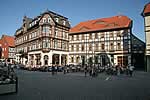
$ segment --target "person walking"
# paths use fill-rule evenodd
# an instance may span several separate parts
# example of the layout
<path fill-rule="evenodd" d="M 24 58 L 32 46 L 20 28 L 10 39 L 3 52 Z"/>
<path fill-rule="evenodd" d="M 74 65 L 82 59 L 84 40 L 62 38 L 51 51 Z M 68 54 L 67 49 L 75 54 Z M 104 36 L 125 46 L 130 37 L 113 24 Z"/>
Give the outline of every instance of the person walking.
<path fill-rule="evenodd" d="M 65 75 L 66 73 L 66 64 L 63 68 L 63 71 Z"/>
<path fill-rule="evenodd" d="M 52 75 L 54 75 L 55 69 L 54 65 L 52 65 Z"/>
<path fill-rule="evenodd" d="M 133 74 L 134 66 L 130 65 L 129 68 L 129 75 L 132 76 Z"/>
<path fill-rule="evenodd" d="M 84 69 L 85 76 L 86 78 L 87 72 L 87 67 L 86 65 Z"/>

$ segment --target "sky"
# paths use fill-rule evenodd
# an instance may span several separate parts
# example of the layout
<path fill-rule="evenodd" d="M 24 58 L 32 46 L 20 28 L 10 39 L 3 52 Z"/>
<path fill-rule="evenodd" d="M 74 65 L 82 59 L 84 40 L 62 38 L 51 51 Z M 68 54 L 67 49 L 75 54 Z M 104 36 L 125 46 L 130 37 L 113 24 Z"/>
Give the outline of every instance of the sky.
<path fill-rule="evenodd" d="M 144 24 L 144 20 L 141 14 L 145 5 L 150 1 L 148 0 L 0 0 L 0 36 L 3 34 L 10 35 L 14 35 L 16 30 L 21 27 L 22 23 L 23 16 L 25 15 L 29 17 L 33 18 L 39 15 L 48 9 L 59 14 L 64 16 L 68 18 L 70 22 L 72 27 L 76 25 L 80 22 L 99 18 L 112 17 L 110 16 L 123 15 L 128 16 L 132 21 L 133 19 L 133 27 L 132 31 L 134 35 L 135 35 L 142 40 L 145 41 Z"/>

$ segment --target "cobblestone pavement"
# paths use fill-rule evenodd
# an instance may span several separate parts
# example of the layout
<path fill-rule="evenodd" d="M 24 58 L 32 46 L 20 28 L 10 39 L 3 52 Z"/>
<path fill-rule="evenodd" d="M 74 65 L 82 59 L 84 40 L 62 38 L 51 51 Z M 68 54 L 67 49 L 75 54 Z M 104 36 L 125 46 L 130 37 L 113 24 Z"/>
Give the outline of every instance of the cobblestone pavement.
<path fill-rule="evenodd" d="M 0 100 L 150 100 L 150 73 L 148 73 L 140 71 L 135 72 L 133 77 L 129 77 L 125 75 L 115 76 L 110 76 L 103 73 L 98 75 L 98 77 L 94 78 L 87 76 L 89 77 L 84 77 L 84 73 L 71 73 L 67 74 L 59 73 L 56 75 L 52 76 L 50 72 L 36 72 L 19 70 L 17 72 L 19 79 L 19 89 L 17 94 L 13 94 L 5 95 L 0 96 Z"/>

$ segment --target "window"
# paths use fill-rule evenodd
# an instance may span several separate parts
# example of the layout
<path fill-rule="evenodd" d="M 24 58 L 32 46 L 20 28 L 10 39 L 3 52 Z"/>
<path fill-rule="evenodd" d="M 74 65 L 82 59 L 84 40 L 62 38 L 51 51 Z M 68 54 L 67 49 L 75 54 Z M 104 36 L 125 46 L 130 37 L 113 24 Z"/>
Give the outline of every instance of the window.
<path fill-rule="evenodd" d="M 47 26 L 43 26 L 43 28 L 42 32 L 45 33 L 49 33 L 50 32 L 50 28 Z"/>
<path fill-rule="evenodd" d="M 52 22 L 51 21 L 51 18 L 48 18 L 48 23 Z"/>
<path fill-rule="evenodd" d="M 46 18 L 43 18 L 43 23 L 46 23 Z"/>
<path fill-rule="evenodd" d="M 72 40 L 74 40 L 74 36 L 72 34 Z"/>
<path fill-rule="evenodd" d="M 27 40 L 27 34 L 25 37 L 25 40 Z"/>
<path fill-rule="evenodd" d="M 117 37 L 121 37 L 121 33 L 119 32 L 117 32 Z"/>
<path fill-rule="evenodd" d="M 71 45 L 71 51 L 74 51 L 74 45 Z"/>
<path fill-rule="evenodd" d="M 82 40 L 84 40 L 84 34 L 82 34 Z"/>
<path fill-rule="evenodd" d="M 66 49 L 66 45 L 65 42 L 62 42 L 62 49 Z"/>
<path fill-rule="evenodd" d="M 66 35 L 64 31 L 62 33 L 62 38 L 68 38 L 64 35 Z"/>
<path fill-rule="evenodd" d="M 76 63 L 79 63 L 79 57 L 77 55 L 76 59 Z"/>
<path fill-rule="evenodd" d="M 37 24 L 37 21 L 35 19 L 34 24 Z"/>
<path fill-rule="evenodd" d="M 83 52 L 84 50 L 84 45 L 83 43 L 81 50 L 82 49 Z"/>
<path fill-rule="evenodd" d="M 43 48 L 50 48 L 50 40 L 48 39 L 44 39 L 43 42 Z"/>
<path fill-rule="evenodd" d="M 34 33 L 34 37 L 36 37 L 37 33 L 35 31 Z"/>
<path fill-rule="evenodd" d="M 47 65 L 48 65 L 48 55 L 45 55 L 44 58 L 44 64 Z"/>
<path fill-rule="evenodd" d="M 30 22 L 29 27 L 32 27 L 32 24 Z"/>
<path fill-rule="evenodd" d="M 57 48 L 58 46 L 58 40 L 55 39 L 54 42 L 54 48 Z"/>
<path fill-rule="evenodd" d="M 95 47 L 95 51 L 98 51 L 98 44 L 96 42 Z"/>
<path fill-rule="evenodd" d="M 95 33 L 95 39 L 99 38 L 98 37 L 98 33 Z"/>
<path fill-rule="evenodd" d="M 104 38 L 104 33 L 102 33 L 101 36 L 101 38 Z"/>
<path fill-rule="evenodd" d="M 129 48 L 128 40 L 125 40 L 123 44 L 123 48 L 124 50 L 128 50 Z M 134 45 L 133 46 L 134 48 Z"/>
<path fill-rule="evenodd" d="M 113 38 L 113 33 L 110 33 L 110 38 Z"/>
<path fill-rule="evenodd" d="M 71 62 L 73 63 L 74 62 L 74 58 L 72 56 L 71 58 Z"/>
<path fill-rule="evenodd" d="M 101 44 L 101 49 L 104 50 L 105 49 L 105 45 L 103 44 Z"/>
<path fill-rule="evenodd" d="M 65 37 L 64 38 L 68 39 L 68 35 L 69 34 L 65 33 Z"/>
<path fill-rule="evenodd" d="M 79 51 L 79 45 L 77 43 L 76 47 L 76 51 Z"/>
<path fill-rule="evenodd" d="M 79 35 L 76 35 L 76 40 L 79 40 Z"/>
<path fill-rule="evenodd" d="M 55 18 L 57 23 L 58 21 L 59 23 L 59 18 Z"/>
<path fill-rule="evenodd" d="M 92 39 L 92 34 L 89 34 L 89 39 Z"/>
<path fill-rule="evenodd" d="M 30 23 L 33 25 L 31 26 L 34 26 L 34 22 Z"/>
<path fill-rule="evenodd" d="M 26 53 L 27 51 L 27 47 L 25 45 L 24 50 Z"/>
<path fill-rule="evenodd" d="M 55 36 L 58 37 L 58 31 L 56 29 L 55 34 Z"/>
<path fill-rule="evenodd" d="M 92 51 L 92 44 L 89 44 L 89 51 Z"/>
<path fill-rule="evenodd" d="M 29 39 L 31 39 L 31 34 L 29 34 Z"/>
<path fill-rule="evenodd" d="M 110 43 L 110 50 L 114 50 L 114 46 L 113 43 Z"/>
<path fill-rule="evenodd" d="M 34 36 L 34 32 L 33 32 L 31 37 L 33 38 Z"/>
<path fill-rule="evenodd" d="M 120 50 L 121 48 L 121 44 L 119 43 L 117 43 L 117 50 Z"/>
<path fill-rule="evenodd" d="M 66 21 L 64 19 L 63 21 L 63 25 L 66 25 Z"/>

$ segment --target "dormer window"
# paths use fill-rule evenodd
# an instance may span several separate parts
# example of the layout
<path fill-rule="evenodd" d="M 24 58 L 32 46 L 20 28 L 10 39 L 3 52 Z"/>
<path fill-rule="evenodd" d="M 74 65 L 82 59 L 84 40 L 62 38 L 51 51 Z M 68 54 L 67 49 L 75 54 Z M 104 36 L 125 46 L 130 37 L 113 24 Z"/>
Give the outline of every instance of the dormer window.
<path fill-rule="evenodd" d="M 32 27 L 32 24 L 30 22 L 29 26 Z"/>
<path fill-rule="evenodd" d="M 59 18 L 56 18 L 56 22 L 59 22 Z"/>
<path fill-rule="evenodd" d="M 32 22 L 32 26 L 34 26 L 34 22 Z"/>
<path fill-rule="evenodd" d="M 37 21 L 35 21 L 34 24 L 37 24 Z"/>
<path fill-rule="evenodd" d="M 48 19 L 48 23 L 50 23 L 51 19 L 49 17 Z"/>
<path fill-rule="evenodd" d="M 43 23 L 46 23 L 46 18 L 43 18 Z"/>
<path fill-rule="evenodd" d="M 63 21 L 63 25 L 66 25 L 66 21 L 64 19 Z"/>

